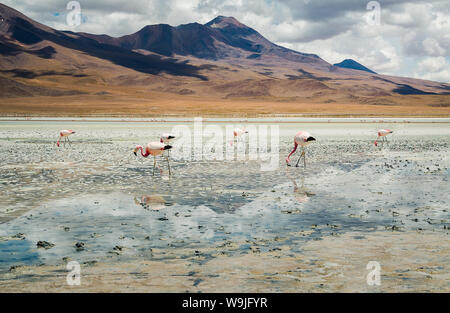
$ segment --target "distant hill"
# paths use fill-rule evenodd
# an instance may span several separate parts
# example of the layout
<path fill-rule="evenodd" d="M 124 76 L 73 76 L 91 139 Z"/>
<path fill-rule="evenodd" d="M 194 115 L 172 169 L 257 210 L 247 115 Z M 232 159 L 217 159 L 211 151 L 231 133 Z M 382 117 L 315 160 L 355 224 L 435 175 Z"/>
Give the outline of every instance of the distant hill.
<path fill-rule="evenodd" d="M 357 70 L 364 71 L 375 74 L 378 74 L 359 63 L 351 59 L 345 59 L 345 60 L 339 63 L 334 64 L 334 66 L 340 67 L 343 68 L 353 69 Z"/>

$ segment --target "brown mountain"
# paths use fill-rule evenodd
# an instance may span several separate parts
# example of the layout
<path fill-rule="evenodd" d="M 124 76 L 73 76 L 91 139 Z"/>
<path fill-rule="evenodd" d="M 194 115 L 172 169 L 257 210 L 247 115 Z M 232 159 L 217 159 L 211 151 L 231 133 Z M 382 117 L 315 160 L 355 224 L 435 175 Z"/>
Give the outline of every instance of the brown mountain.
<path fill-rule="evenodd" d="M 141 49 L 167 56 L 179 55 L 214 60 L 233 58 L 239 58 L 258 59 L 262 56 L 277 56 L 291 61 L 317 65 L 319 67 L 326 68 L 331 65 L 321 59 L 316 55 L 301 53 L 273 44 L 253 29 L 241 23 L 234 18 L 219 16 L 206 24 L 192 23 L 173 27 L 166 24 L 150 25 L 133 34 L 117 38 L 110 37 L 106 35 L 100 35 L 82 34 L 86 37 L 93 39 L 101 43 L 118 46 L 130 50 Z"/>
<path fill-rule="evenodd" d="M 298 52 L 273 44 L 256 31 L 233 18 L 220 16 L 205 24 L 192 23 L 174 27 L 164 24 L 147 26 L 133 34 L 116 38 L 104 35 L 59 31 L 43 25 L 0 3 L 0 113 L 65 114 L 143 114 L 150 115 L 173 114 L 263 114 L 277 113 L 294 114 L 372 114 L 387 113 L 448 114 L 450 85 L 422 80 L 381 75 L 331 65 L 316 55 Z"/>

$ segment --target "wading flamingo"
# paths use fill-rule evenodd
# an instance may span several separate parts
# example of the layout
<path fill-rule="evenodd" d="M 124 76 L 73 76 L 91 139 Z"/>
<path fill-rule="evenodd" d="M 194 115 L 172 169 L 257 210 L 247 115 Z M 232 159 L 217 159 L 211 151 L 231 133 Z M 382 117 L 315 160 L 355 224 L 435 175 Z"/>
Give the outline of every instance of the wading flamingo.
<path fill-rule="evenodd" d="M 381 136 L 382 139 L 382 143 L 387 142 L 387 140 L 386 136 L 393 133 L 393 131 L 389 129 L 382 129 L 378 130 L 378 136 L 374 143 L 375 146 L 378 146 L 378 141 Z"/>
<path fill-rule="evenodd" d="M 170 133 L 163 133 L 160 138 L 160 142 L 163 143 L 168 144 L 172 141 L 171 140 L 175 139 L 175 135 Z M 168 150 L 167 155 L 168 153 L 168 157 L 170 157 L 170 150 Z"/>
<path fill-rule="evenodd" d="M 302 152 L 295 166 L 298 167 L 298 163 L 303 156 L 304 162 L 304 168 L 306 168 L 306 158 L 305 151 L 304 147 L 313 141 L 317 140 L 311 136 L 308 132 L 304 131 L 300 131 L 295 135 L 294 140 L 294 147 L 293 149 L 286 159 L 286 162 L 288 166 L 292 166 L 290 164 L 290 157 L 296 150 L 299 144 L 302 148 Z"/>
<path fill-rule="evenodd" d="M 75 133 L 75 131 L 71 130 L 61 130 L 59 136 L 58 140 L 57 140 L 56 144 L 59 148 L 60 144 L 61 137 L 62 138 L 64 138 L 64 147 L 67 140 L 71 146 L 70 139 L 67 137 Z"/>
<path fill-rule="evenodd" d="M 235 141 L 240 137 L 243 135 L 248 133 L 248 131 L 244 129 L 236 128 L 233 131 L 233 139 L 234 140 L 230 141 L 230 145 L 232 145 L 234 141 Z"/>
<path fill-rule="evenodd" d="M 137 157 L 137 151 L 141 150 L 141 155 L 146 158 L 150 155 L 154 156 L 153 177 L 156 165 L 156 156 L 163 154 L 164 150 L 168 150 L 172 148 L 172 146 L 164 144 L 165 143 L 159 142 L 151 142 L 146 146 L 145 150 L 145 154 L 143 147 L 139 145 L 134 148 L 133 152 Z M 166 155 L 166 159 L 168 164 L 169 173 L 169 177 L 171 175 L 171 171 L 170 166 L 169 159 Z"/>
<path fill-rule="evenodd" d="M 175 135 L 174 135 L 170 133 L 163 133 L 160 138 L 160 142 L 168 144 L 173 139 L 175 139 Z"/>

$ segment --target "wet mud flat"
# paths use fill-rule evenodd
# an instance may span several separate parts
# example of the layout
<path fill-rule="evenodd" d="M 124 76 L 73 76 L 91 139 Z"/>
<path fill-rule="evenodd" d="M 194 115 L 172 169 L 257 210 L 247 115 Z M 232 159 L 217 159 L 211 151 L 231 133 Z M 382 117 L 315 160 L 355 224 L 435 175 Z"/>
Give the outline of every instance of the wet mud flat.
<path fill-rule="evenodd" d="M 2 187 L 0 195 L 0 291 L 71 291 L 271 291 L 275 292 L 328 291 L 449 291 L 449 253 L 449 165 L 450 127 L 446 123 L 382 125 L 396 130 L 386 146 L 374 148 L 374 132 L 380 126 L 363 123 L 280 125 L 280 141 L 278 170 L 261 172 L 261 162 L 249 160 L 217 161 L 171 159 L 173 176 L 169 179 L 165 162 L 160 162 L 161 170 L 152 178 L 152 161 L 134 157 L 133 146 L 154 140 L 161 131 L 169 131 L 173 125 L 166 123 L 150 125 L 75 123 L 69 127 L 78 130 L 78 137 L 72 136 L 72 145 L 56 149 L 54 133 L 64 126 L 57 123 L 8 122 L 0 124 L 0 176 Z M 319 140 L 307 148 L 307 169 L 286 167 L 283 160 L 292 148 L 292 137 L 299 127 L 309 130 Z M 82 271 L 81 287 L 68 286 L 65 278 L 68 272 L 65 267 L 68 261 L 79 261 Z M 382 286 L 367 286 L 368 261 L 377 261 L 381 264 Z"/>
<path fill-rule="evenodd" d="M 17 267 L 1 276 L 2 291 L 17 292 L 194 292 L 388 292 L 449 292 L 450 269 L 448 257 L 450 250 L 450 245 L 442 242 L 443 237 L 432 232 L 374 232 L 372 233 L 347 233 L 341 236 L 327 236 L 317 241 L 310 241 L 304 245 L 302 253 L 291 252 L 289 244 L 268 252 L 260 252 L 257 248 L 265 243 L 255 243 L 250 251 L 231 256 L 224 252 L 233 248 L 210 248 L 193 253 L 188 251 L 174 251 L 172 258 L 161 260 L 156 259 L 128 261 L 88 262 L 81 265 L 81 281 L 79 286 L 69 286 L 66 282 L 67 272 L 65 264 Z M 367 263 L 374 260 L 380 263 L 380 285 L 367 285 Z M 213 258 L 206 260 L 203 253 L 213 253 Z M 155 255 L 163 253 L 156 248 Z"/>

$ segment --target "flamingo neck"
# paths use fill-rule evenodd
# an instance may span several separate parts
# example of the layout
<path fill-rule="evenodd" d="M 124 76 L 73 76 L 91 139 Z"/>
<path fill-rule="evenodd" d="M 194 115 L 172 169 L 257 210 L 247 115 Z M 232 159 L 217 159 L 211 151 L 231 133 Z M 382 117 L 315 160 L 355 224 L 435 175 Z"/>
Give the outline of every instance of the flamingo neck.
<path fill-rule="evenodd" d="M 294 142 L 294 147 L 293 149 L 286 159 L 287 162 L 290 162 L 290 157 L 296 150 L 298 146 L 297 142 Z"/>
<path fill-rule="evenodd" d="M 380 137 L 380 134 L 375 141 L 374 144 L 376 146 L 378 146 L 378 141 Z"/>
<path fill-rule="evenodd" d="M 149 153 L 150 154 L 148 150 L 147 152 L 147 148 L 144 154 L 144 150 L 142 146 L 139 146 L 140 152 L 141 150 L 141 155 L 144 157 L 148 157 Z"/>
<path fill-rule="evenodd" d="M 290 154 L 289 154 L 288 158 L 295 152 L 298 146 L 298 145 L 299 144 L 295 143 L 294 147 Z"/>

